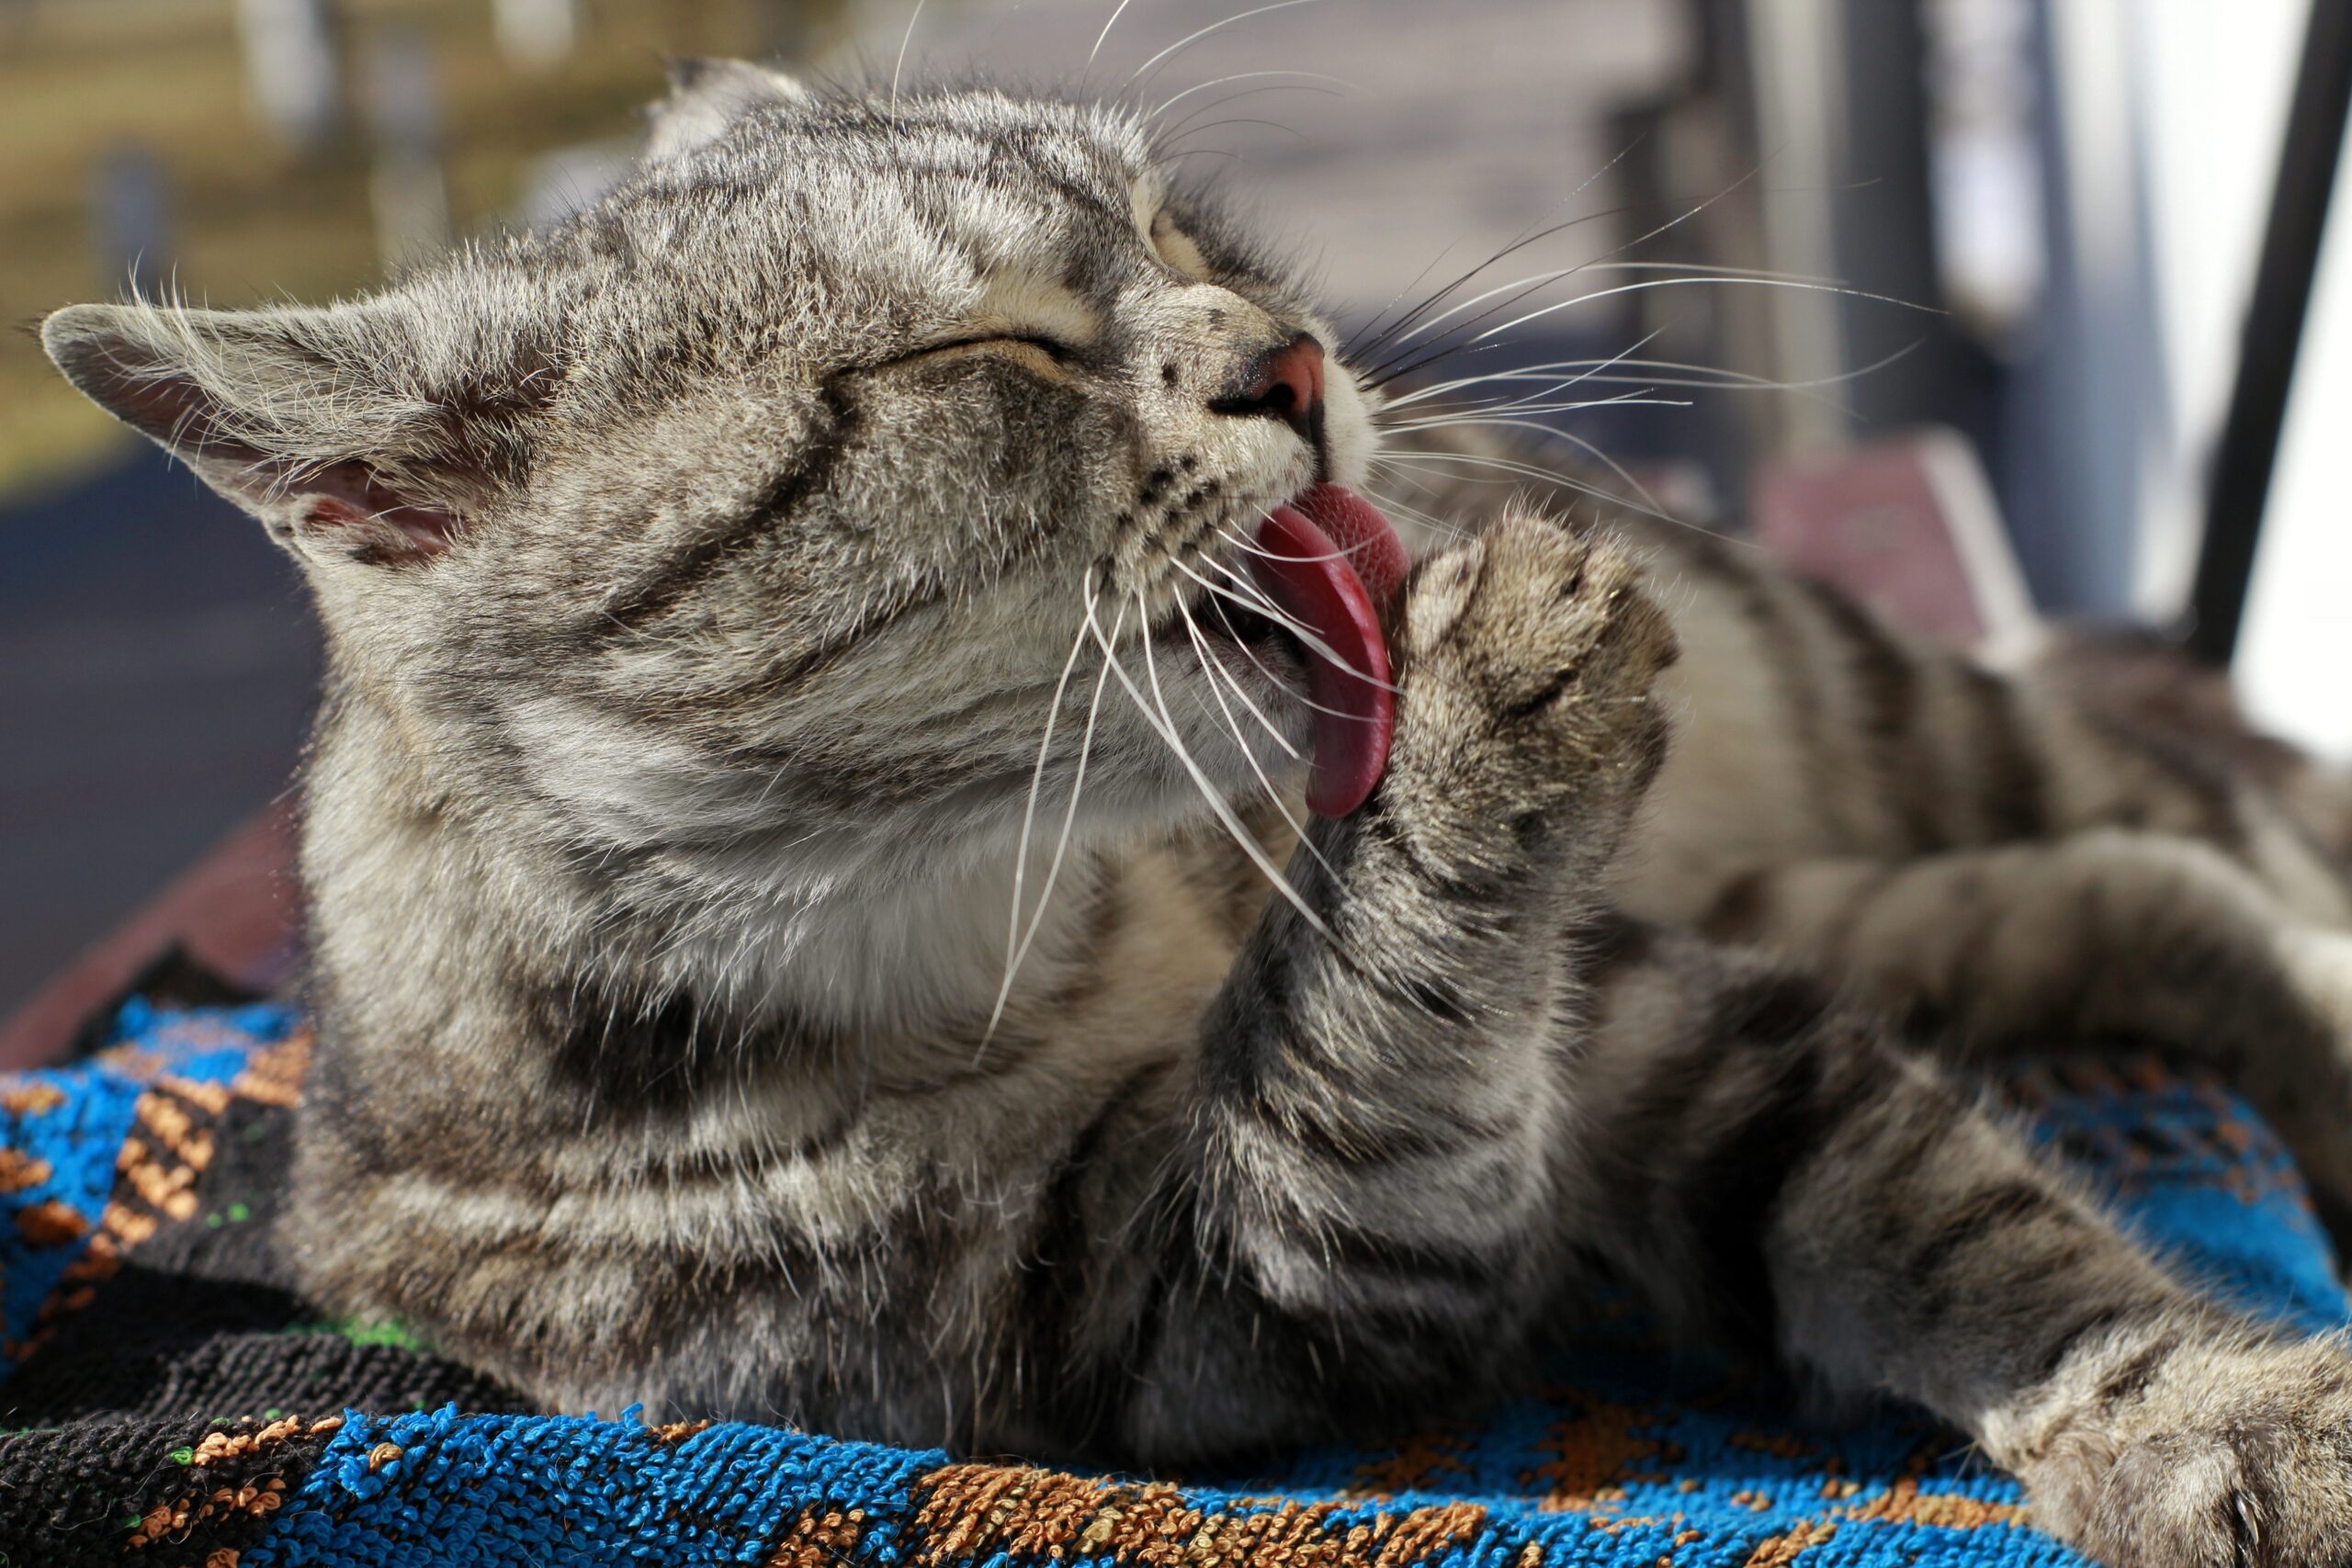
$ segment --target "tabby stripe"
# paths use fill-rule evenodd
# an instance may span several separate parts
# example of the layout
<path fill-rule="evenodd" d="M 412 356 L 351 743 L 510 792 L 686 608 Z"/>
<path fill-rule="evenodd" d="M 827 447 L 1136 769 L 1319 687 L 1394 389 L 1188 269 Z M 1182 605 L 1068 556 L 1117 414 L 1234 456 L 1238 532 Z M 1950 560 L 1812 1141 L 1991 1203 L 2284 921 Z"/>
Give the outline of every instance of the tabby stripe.
<path fill-rule="evenodd" d="M 1361 1174 L 1416 1163 L 1459 1158 L 1477 1147 L 1512 1140 L 1512 1131 L 1458 1115 L 1448 1124 L 1400 1124 L 1385 1121 L 1372 1130 L 1351 1129 L 1313 1114 L 1284 1114 L 1260 1098 L 1247 1107 L 1254 1121 L 1273 1133 L 1301 1155 L 1320 1164 Z"/>
<path fill-rule="evenodd" d="M 2047 1386 L 2055 1379 L 2068 1359 L 2087 1341 L 2113 1331 L 2129 1318 L 2132 1309 L 2112 1304 L 2097 1308 L 2070 1323 L 2051 1339 L 2038 1359 L 2030 1382 L 2036 1387 Z"/>
<path fill-rule="evenodd" d="M 2046 1185 L 2026 1179 L 2015 1179 L 1973 1191 L 1959 1201 L 1954 1213 L 1921 1243 L 1911 1263 L 1911 1272 L 1926 1278 L 1956 1267 L 1974 1269 L 1982 1260 L 1964 1255 L 1989 1237 L 2004 1247 L 2013 1247 L 2028 1222 L 2042 1219 L 2062 1219 L 2075 1224 L 2081 1224 L 2070 1205 Z"/>
<path fill-rule="evenodd" d="M 839 389 L 828 384 L 821 393 L 832 418 L 829 429 L 812 441 L 797 465 L 770 482 L 752 505 L 605 604 L 600 620 L 593 624 L 594 637 L 601 642 L 641 631 L 643 623 L 662 614 L 689 595 L 737 550 L 765 533 L 825 485 L 856 426 L 855 408 Z"/>
<path fill-rule="evenodd" d="M 2037 839 L 2048 829 L 2048 814 L 2042 769 L 2027 739 L 2013 691 L 2004 680 L 1973 665 L 1963 663 L 1957 667 L 1970 710 L 1970 727 L 1980 791 L 1978 808 L 1991 842 L 2000 843 Z"/>
<path fill-rule="evenodd" d="M 2101 1378 L 2093 1396 L 2095 1407 L 2102 1412 L 2134 1400 L 2153 1383 L 2164 1366 L 2181 1347 L 2177 1334 L 2166 1333 L 2156 1337 Z"/>
<path fill-rule="evenodd" d="M 1905 848 L 1917 853 L 1950 847 L 1951 839 L 1926 792 L 1942 771 L 1917 755 L 1913 728 L 1919 699 L 1917 672 L 1910 657 L 1865 610 L 1818 582 L 1800 580 L 1815 604 L 1848 647 L 1847 671 L 1858 690 L 1860 710 L 1860 725 L 1873 762 L 1880 802 L 1899 824 Z"/>
<path fill-rule="evenodd" d="M 1293 1237 L 1293 1245 L 1317 1254 L 1350 1275 L 1396 1284 L 1435 1284 L 1456 1289 L 1483 1299 L 1506 1270 L 1506 1265 L 1486 1250 L 1439 1247 L 1380 1235 L 1346 1223 L 1329 1223 L 1318 1225 L 1311 1236 Z"/>
<path fill-rule="evenodd" d="M 1765 579 L 1712 537 L 1698 541 L 1690 557 L 1695 566 L 1730 590 L 1739 612 L 1765 649 L 1760 668 L 1781 695 L 1781 706 L 1809 783 L 1804 801 L 1817 829 L 1826 826 L 1820 815 L 1824 804 L 1838 799 L 1846 784 L 1828 760 L 1824 722 L 1815 684 L 1805 675 L 1811 662 L 1804 641 Z"/>

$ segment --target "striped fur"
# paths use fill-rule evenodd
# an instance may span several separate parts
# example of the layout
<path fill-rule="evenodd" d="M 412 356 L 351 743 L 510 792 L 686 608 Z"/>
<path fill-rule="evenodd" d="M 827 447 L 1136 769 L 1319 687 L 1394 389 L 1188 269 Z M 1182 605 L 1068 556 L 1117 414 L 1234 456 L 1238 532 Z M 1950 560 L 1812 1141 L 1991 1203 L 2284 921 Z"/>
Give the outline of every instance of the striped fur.
<path fill-rule="evenodd" d="M 352 305 L 237 315 L 139 305 L 61 311 L 43 336 L 67 375 L 255 513 L 306 567 L 331 637 L 305 835 L 321 1038 L 283 1246 L 334 1311 L 399 1318 L 553 1406 L 788 1419 L 844 1435 L 1154 1464 L 1192 1461 L 1487 1397 L 1606 1278 L 1633 1283 L 1675 1322 L 1843 1390 L 1918 1400 L 2025 1478 L 2043 1524 L 2118 1564 L 2317 1563 L 2352 1550 L 2352 1359 L 2246 1325 L 2198 1297 L 1927 1060 L 2054 1034 L 2132 1036 L 2222 1067 L 2282 1122 L 2312 1171 L 2344 1190 L 2352 974 L 2340 782 L 2248 738 L 2199 705 L 2192 723 L 2081 660 L 2006 673 L 1920 648 L 1732 546 L 1597 513 L 1571 478 L 1499 506 L 1473 441 L 1430 460 L 1380 436 L 1379 395 L 1335 362 L 1319 445 L 1224 397 L 1272 345 L 1325 329 L 1294 269 L 1162 175 L 1128 118 L 976 92 L 872 101 L 726 65 L 685 73 L 640 176 L 565 229 L 465 253 Z M 1258 516 L 1324 473 L 1440 520 L 1395 624 L 1399 725 L 1387 774 L 1363 810 L 1297 831 L 1298 649 L 1207 636 Z M 1226 827 L 1194 787 L 1250 800 L 1262 765 L 1281 790 Z M 1271 898 L 1254 857 L 1287 862 L 1287 897 Z"/>

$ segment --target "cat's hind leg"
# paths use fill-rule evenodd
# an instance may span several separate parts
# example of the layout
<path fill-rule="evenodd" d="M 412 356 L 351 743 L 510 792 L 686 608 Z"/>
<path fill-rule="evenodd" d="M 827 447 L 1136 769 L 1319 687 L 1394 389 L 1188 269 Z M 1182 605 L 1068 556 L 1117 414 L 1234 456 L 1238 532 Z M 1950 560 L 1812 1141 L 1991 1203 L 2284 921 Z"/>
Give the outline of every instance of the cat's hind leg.
<path fill-rule="evenodd" d="M 1896 1047 L 1871 1014 L 1833 1005 L 1826 987 L 1759 956 L 1632 924 L 1589 964 L 1594 1007 L 1563 1084 L 1572 1120 L 1556 1147 L 1562 1222 L 1580 1256 L 1599 1255 L 1689 1327 L 1727 1333 L 1838 1391 L 1890 1393 L 1926 1405 L 1965 1431 L 2026 1485 L 2038 1525 L 2118 1568 L 2281 1568 L 2352 1561 L 2352 1362 L 2341 1342 L 2265 1329 L 2201 1299 L 2123 1233 L 2069 1179 L 1935 1067 Z"/>
<path fill-rule="evenodd" d="M 1712 936 L 1755 944 L 1836 983 L 1954 1058 L 1967 1062 L 2028 1051 L 2127 1044 L 2219 1074 L 2273 1122 L 2323 1194 L 2352 1213 L 2352 935 L 2296 920 L 2259 878 L 2234 858 L 2205 841 L 2107 829 L 2049 842 L 1957 851 L 1894 863 L 1852 858 L 1808 862 L 1748 875 L 1731 885 L 1705 923 Z"/>

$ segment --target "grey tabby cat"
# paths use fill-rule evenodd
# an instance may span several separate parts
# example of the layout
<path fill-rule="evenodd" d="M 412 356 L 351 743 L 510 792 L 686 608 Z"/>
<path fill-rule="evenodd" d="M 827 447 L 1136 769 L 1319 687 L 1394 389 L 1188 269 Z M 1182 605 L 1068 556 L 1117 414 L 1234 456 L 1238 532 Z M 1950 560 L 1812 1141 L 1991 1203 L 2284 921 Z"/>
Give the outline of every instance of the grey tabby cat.
<path fill-rule="evenodd" d="M 686 70 L 639 173 L 574 221 L 458 254 L 356 302 L 235 314 L 141 303 L 62 310 L 42 333 L 64 374 L 255 515 L 303 566 L 330 638 L 304 839 L 321 1037 L 284 1244 L 322 1303 L 403 1321 L 553 1406 L 786 1418 L 842 1436 L 1165 1464 L 1432 1413 L 1497 1387 L 1602 1278 L 1634 1281 L 1682 1329 L 1752 1348 L 1830 1387 L 1919 1401 L 2023 1478 L 2041 1525 L 2114 1564 L 2352 1562 L 2352 1358 L 2211 1305 L 1915 1049 L 1980 1057 L 2018 1040 L 2126 1035 L 2223 1068 L 2280 1123 L 2320 1183 L 2352 1197 L 2352 793 L 2300 758 L 2195 747 L 2071 677 L 2003 674 L 1916 645 L 1735 547 L 1579 505 L 1572 479 L 1510 491 L 1470 443 L 1384 437 L 1381 391 L 1342 362 L 1297 272 L 1163 174 L 1136 118 L 987 93 L 818 96 L 749 65 Z M 1385 475 L 1390 510 L 1430 518 L 1413 567 L 1360 490 Z"/>

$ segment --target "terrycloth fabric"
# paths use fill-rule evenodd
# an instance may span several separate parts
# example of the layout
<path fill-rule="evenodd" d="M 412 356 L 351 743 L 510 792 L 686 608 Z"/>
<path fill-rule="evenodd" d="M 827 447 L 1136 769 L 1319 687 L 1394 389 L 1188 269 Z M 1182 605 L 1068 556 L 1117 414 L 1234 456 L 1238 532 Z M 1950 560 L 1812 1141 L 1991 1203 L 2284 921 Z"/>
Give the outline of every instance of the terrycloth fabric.
<path fill-rule="evenodd" d="M 286 1290 L 267 1241 L 308 1042 L 300 1017 L 277 1006 L 171 1012 L 133 1001 L 118 1020 L 116 1045 L 73 1066 L 0 1082 L 0 1564 L 187 1564 L 215 1568 L 650 1563 L 826 1568 L 865 1562 L 948 1568 L 1091 1563 L 1340 1568 L 1558 1564 L 2044 1564 L 2077 1560 L 2030 1527 L 2015 1486 L 1973 1460 L 1959 1437 L 1904 1410 L 1840 1428 L 1804 1424 L 1778 1393 L 1672 1359 L 1629 1312 L 1608 1315 L 1479 1422 L 1296 1456 L 1272 1474 L 1157 1482 L 983 1464 L 748 1425 L 670 1427 L 524 1413 L 513 1393 L 431 1355 L 392 1325 L 323 1323 Z M 2347 1307 L 2301 1186 L 2275 1138 L 2224 1093 L 2156 1071 L 2049 1061 L 1997 1085 L 2061 1149 L 2108 1186 L 2137 1225 L 2246 1306 L 2319 1329 L 2344 1322 Z"/>

